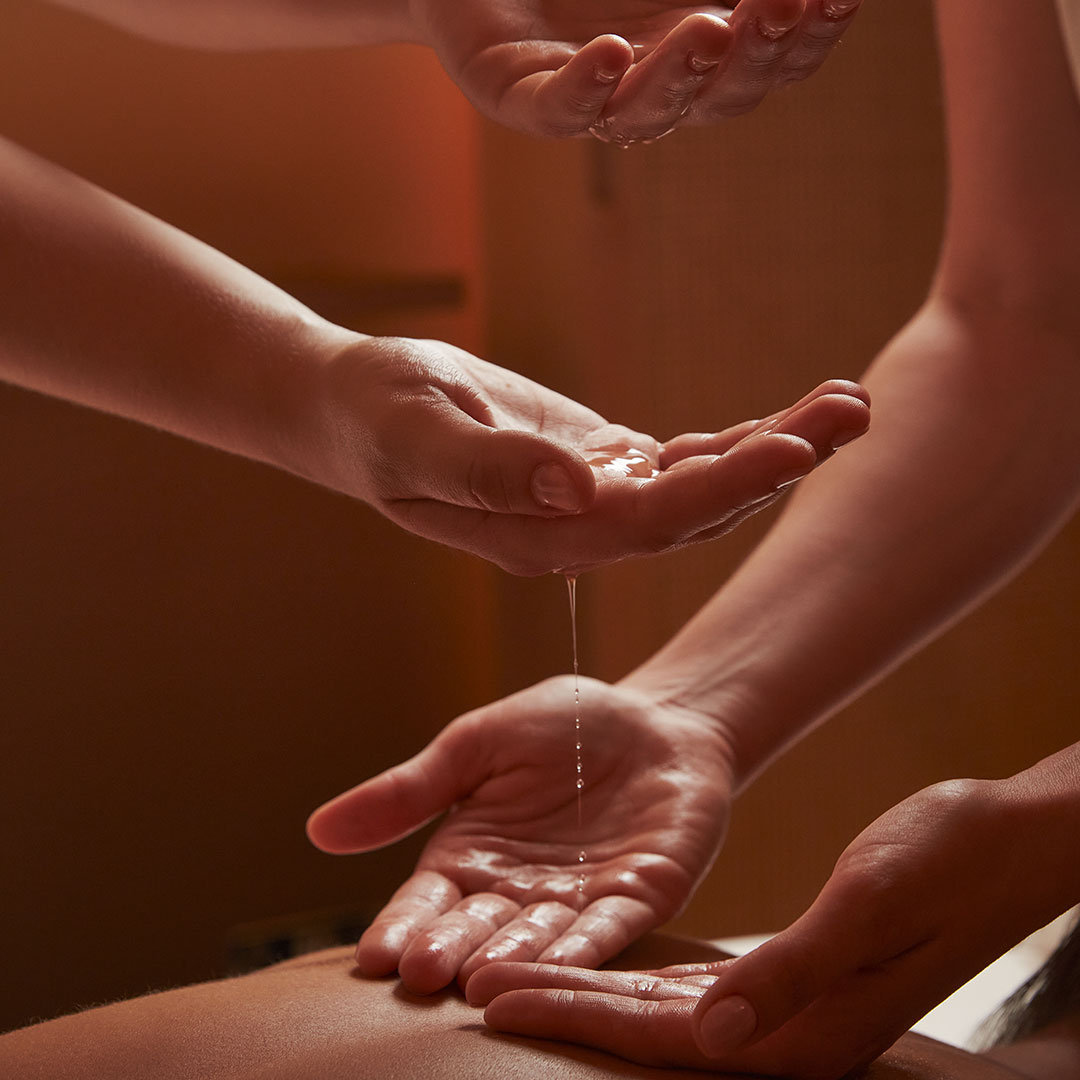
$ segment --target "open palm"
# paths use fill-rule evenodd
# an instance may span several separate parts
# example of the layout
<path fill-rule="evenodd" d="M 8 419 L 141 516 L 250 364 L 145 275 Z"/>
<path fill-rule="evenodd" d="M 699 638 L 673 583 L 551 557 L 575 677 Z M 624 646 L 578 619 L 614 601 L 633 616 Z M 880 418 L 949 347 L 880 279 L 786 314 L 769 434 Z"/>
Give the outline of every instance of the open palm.
<path fill-rule="evenodd" d="M 418 756 L 338 797 L 314 813 L 308 831 L 317 846 L 333 852 L 372 850 L 410 833 L 441 812 L 450 811 L 423 851 L 415 871 L 363 935 L 357 953 L 360 968 L 373 976 L 397 969 L 410 991 L 431 992 L 495 959 L 590 965 L 601 963 L 681 909 L 719 850 L 728 815 L 729 771 L 724 742 L 702 718 L 659 710 L 641 695 L 591 680 L 581 680 L 582 793 L 579 824 L 573 679 L 563 676 L 456 719 Z"/>

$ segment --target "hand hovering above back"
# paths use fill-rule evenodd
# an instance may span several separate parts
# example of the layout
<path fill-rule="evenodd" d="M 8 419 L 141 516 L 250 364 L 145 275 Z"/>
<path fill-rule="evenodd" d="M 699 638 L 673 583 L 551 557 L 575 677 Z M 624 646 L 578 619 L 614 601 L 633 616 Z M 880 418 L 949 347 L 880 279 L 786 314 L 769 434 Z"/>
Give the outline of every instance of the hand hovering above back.
<path fill-rule="evenodd" d="M 843 381 L 828 382 L 785 411 L 714 434 L 687 434 L 660 445 L 653 437 L 609 422 L 597 413 L 528 379 L 440 342 L 371 337 L 348 345 L 323 366 L 297 471 L 320 483 L 362 499 L 411 532 L 481 556 L 514 573 L 579 572 L 633 556 L 653 554 L 724 535 L 749 516 L 773 502 L 788 484 L 828 458 L 834 447 L 863 433 L 869 425 L 868 397 L 862 387 Z"/>
<path fill-rule="evenodd" d="M 644 695 L 590 680 L 581 680 L 582 794 L 579 823 L 573 678 L 561 676 L 451 722 L 419 755 L 336 798 L 312 814 L 307 831 L 317 847 L 337 853 L 371 850 L 395 842 L 439 814 L 447 814 L 425 848 L 415 870 L 363 935 L 356 956 L 363 973 L 382 976 L 397 969 L 408 990 L 428 994 L 496 959 L 593 965 L 603 962 L 680 910 L 715 857 L 726 827 L 730 789 L 727 745 L 714 725 L 702 717 L 655 705 Z"/>
<path fill-rule="evenodd" d="M 418 36 L 434 47 L 447 71 L 481 112 L 512 128 L 539 135 L 572 136 L 588 133 L 622 145 L 655 139 L 683 124 L 706 124 L 749 111 L 775 89 L 816 72 L 854 17 L 861 0 L 743 0 L 733 5 L 689 4 L 640 0 L 525 0 L 501 4 L 488 0 L 425 0 L 417 5 Z"/>

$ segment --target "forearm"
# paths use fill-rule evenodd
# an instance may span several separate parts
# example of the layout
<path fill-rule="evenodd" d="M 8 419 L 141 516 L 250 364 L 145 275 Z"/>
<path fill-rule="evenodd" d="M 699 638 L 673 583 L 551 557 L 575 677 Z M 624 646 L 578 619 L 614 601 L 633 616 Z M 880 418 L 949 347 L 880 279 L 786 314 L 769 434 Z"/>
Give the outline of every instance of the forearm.
<path fill-rule="evenodd" d="M 311 408 L 319 365 L 354 336 L 330 325 L 277 288 L 216 251 L 84 181 L 0 139 L 0 379 L 127 417 L 230 451 L 302 472 L 314 426 L 305 411 Z"/>
<path fill-rule="evenodd" d="M 1080 495 L 1080 460 L 1073 416 L 1080 399 L 1076 345 L 1048 335 L 1036 349 L 1029 328 L 990 323 L 975 327 L 936 299 L 887 349 L 863 380 L 874 398 L 872 432 L 805 482 L 772 532 L 715 598 L 658 654 L 627 680 L 638 687 L 714 717 L 726 727 L 735 749 L 737 786 L 742 787 L 785 748 L 877 680 L 1015 574 L 1060 526 Z M 1031 363 L 1023 383 L 1013 383 L 988 360 L 997 357 L 1006 365 L 1020 354 Z"/>
<path fill-rule="evenodd" d="M 718 595 L 668 646 L 627 680 L 634 686 L 716 718 L 733 744 L 738 785 L 745 786 L 771 759 L 999 587 L 1037 552 L 1072 511 L 1080 494 L 1080 446 L 1074 422 L 1080 399 L 1080 322 L 1074 304 L 1080 289 L 1080 122 L 1050 2 L 1033 6 L 1018 20 L 1013 5 L 984 4 L 974 25 L 955 0 L 940 3 L 952 178 L 948 229 L 938 276 L 926 307 L 882 353 L 863 380 L 872 395 L 872 432 L 804 483 L 774 531 Z"/>
<path fill-rule="evenodd" d="M 231 50 L 299 48 L 418 41 L 410 10 L 412 0 L 157 0 L 148 4 L 145 0 L 49 0 L 56 5 L 76 10 L 144 37 L 169 44 L 199 48 Z"/>

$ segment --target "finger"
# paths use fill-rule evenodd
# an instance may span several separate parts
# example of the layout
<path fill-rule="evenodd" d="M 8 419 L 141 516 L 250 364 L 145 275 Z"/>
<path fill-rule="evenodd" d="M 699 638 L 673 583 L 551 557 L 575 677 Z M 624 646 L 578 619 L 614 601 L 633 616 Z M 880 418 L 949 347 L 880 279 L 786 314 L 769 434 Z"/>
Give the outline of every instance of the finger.
<path fill-rule="evenodd" d="M 732 20 L 735 40 L 719 70 L 696 97 L 688 114 L 690 121 L 710 123 L 724 117 L 736 116 L 752 110 L 780 80 L 788 54 L 798 41 L 798 28 L 805 9 L 804 0 L 744 0 L 736 8 Z"/>
<path fill-rule="evenodd" d="M 811 471 L 817 458 L 810 443 L 787 434 L 771 434 L 745 440 L 723 456 L 688 459 L 653 480 L 614 479 L 599 482 L 594 505 L 586 514 L 549 519 L 488 515 L 480 521 L 474 511 L 424 499 L 397 504 L 395 518 L 411 531 L 485 557 L 510 572 L 528 577 L 550 572 L 578 573 L 630 557 L 651 555 L 685 545 L 702 532 L 725 526 L 724 533 L 784 486 Z"/>
<path fill-rule="evenodd" d="M 376 977 L 388 974 L 396 970 L 400 958 L 410 943 L 422 929 L 462 900 L 460 890 L 442 875 L 420 870 L 404 883 L 361 936 L 356 951 L 356 962 L 363 974 Z"/>
<path fill-rule="evenodd" d="M 849 887 L 832 887 L 832 878 L 808 911 L 787 929 L 722 970 L 714 986 L 703 997 L 694 1020 L 695 1037 L 700 1048 L 716 1058 L 756 1042 L 776 1030 L 828 992 L 837 983 L 864 968 L 879 965 L 905 949 L 884 941 L 866 897 Z"/>
<path fill-rule="evenodd" d="M 788 437 L 810 442 L 815 448 L 816 460 L 807 468 L 797 466 L 785 475 L 776 477 L 774 490 L 749 503 L 718 523 L 702 529 L 685 540 L 683 544 L 694 544 L 712 541 L 730 533 L 750 517 L 768 507 L 791 486 L 829 459 L 836 450 L 864 434 L 869 427 L 869 410 L 858 399 L 848 399 L 841 412 L 833 414 L 830 399 L 823 398 L 819 409 L 815 403 L 779 421 L 761 422 L 759 432 L 753 432 L 735 445 L 743 459 L 740 467 L 750 473 L 755 468 L 747 463 L 747 458 L 765 453 L 772 454 L 773 448 L 767 440 Z M 708 437 L 703 436 L 697 445 L 704 450 L 708 445 Z M 734 456 L 737 451 L 734 447 L 726 456 Z M 689 443 L 679 449 L 687 449 Z"/>
<path fill-rule="evenodd" d="M 909 955 L 894 964 L 883 964 L 841 979 L 778 1030 L 740 1049 L 716 1055 L 730 1071 L 770 1075 L 845 1076 L 879 1056 L 916 1022 L 968 978 L 926 951 Z M 943 972 L 952 972 L 953 978 L 945 977 Z"/>
<path fill-rule="evenodd" d="M 627 479 L 602 481 L 598 486 L 596 503 L 587 514 L 545 520 L 492 514 L 479 521 L 475 511 L 420 499 L 397 507 L 398 520 L 411 531 L 485 557 L 510 572 L 528 577 L 555 571 L 573 574 L 627 558 L 660 553 L 687 544 L 700 535 L 724 535 L 744 518 L 776 496 L 779 490 L 810 472 L 817 460 L 812 446 L 803 440 L 778 433 L 744 442 L 721 457 L 703 457 L 686 460 L 654 480 L 638 481 Z M 753 450 L 742 448 L 754 442 Z"/>
<path fill-rule="evenodd" d="M 763 419 L 755 419 L 738 424 L 719 432 L 701 432 L 683 433 L 674 437 L 663 444 L 661 451 L 661 467 L 666 469 L 687 458 L 701 456 L 718 456 L 724 454 L 744 438 L 765 428 L 770 421 Z"/>
<path fill-rule="evenodd" d="M 400 957 L 397 966 L 403 985 L 413 993 L 427 994 L 443 988 L 455 979 L 460 968 L 482 943 L 492 936 L 521 910 L 515 902 L 495 893 L 478 893 L 467 897 L 429 923 L 412 936 Z"/>
<path fill-rule="evenodd" d="M 540 963 L 501 963 L 477 971 L 468 981 L 466 989 L 467 1000 L 473 1005 L 484 1006 L 502 994 L 519 989 L 556 989 L 613 994 L 650 1000 L 670 1000 L 689 997 L 696 999 L 715 981 L 715 976 L 696 976 L 687 980 L 666 978 L 655 972 L 630 972 L 590 969 Z"/>
<path fill-rule="evenodd" d="M 817 462 L 817 454 L 809 441 L 784 433 L 769 433 L 744 440 L 722 456 L 686 459 L 637 491 L 636 517 L 629 529 L 639 544 L 637 554 L 656 553 L 683 546 L 703 531 L 726 525 L 729 532 L 733 518 L 775 496 L 779 490 L 810 472 Z M 604 492 L 601 486 L 597 503 L 602 505 Z"/>
<path fill-rule="evenodd" d="M 323 851 L 339 854 L 367 851 L 391 844 L 415 831 L 451 806 L 480 783 L 487 767 L 487 758 L 466 735 L 468 729 L 459 722 L 447 727 L 426 747 L 412 758 L 345 792 L 316 809 L 307 820 L 307 834 L 312 843 Z"/>
<path fill-rule="evenodd" d="M 818 398 L 828 395 L 846 396 L 856 399 L 869 407 L 871 403 L 870 393 L 860 384 L 846 379 L 830 379 L 820 384 L 793 404 L 765 418 L 766 422 L 779 420 L 809 404 Z"/>
<path fill-rule="evenodd" d="M 797 40 L 786 56 L 780 76 L 784 82 L 798 81 L 808 77 L 820 68 L 848 28 L 858 12 L 862 0 L 812 0 L 798 30 Z"/>
<path fill-rule="evenodd" d="M 496 962 L 533 961 L 569 928 L 579 915 L 573 908 L 559 902 L 542 902 L 529 905 L 492 935 L 462 964 L 457 978 L 463 986 L 479 968 Z"/>
<path fill-rule="evenodd" d="M 709 985 L 713 984 L 720 973 L 734 962 L 736 958 L 729 958 L 724 960 L 673 965 L 654 970 L 652 974 L 667 979 L 697 978 L 708 980 Z"/>
<path fill-rule="evenodd" d="M 708 1063 L 690 1038 L 690 1021 L 695 1001 L 692 996 L 656 1001 L 627 996 L 570 990 L 517 990 L 496 997 L 485 1009 L 485 1023 L 497 1030 L 532 1037 L 568 1041 L 598 1048 L 646 1065 L 700 1066 Z"/>
<path fill-rule="evenodd" d="M 774 493 L 734 513 L 718 524 L 695 533 L 686 540 L 683 546 L 687 546 L 710 542 L 727 536 L 752 516 L 766 509 L 782 497 L 785 492 L 802 477 L 797 475 L 792 481 Z"/>
<path fill-rule="evenodd" d="M 684 460 L 694 451 L 700 454 L 726 454 L 740 444 L 769 435 L 787 435 L 804 440 L 813 446 L 819 464 L 829 458 L 834 450 L 865 433 L 870 427 L 870 410 L 861 400 L 850 396 L 829 394 L 814 399 L 807 404 L 789 411 L 778 419 L 761 421 L 732 443 L 731 431 L 741 431 L 746 425 L 714 435 L 680 436 L 665 445 L 662 457 L 665 470 Z"/>
<path fill-rule="evenodd" d="M 593 128 L 593 134 L 606 141 L 625 146 L 637 141 L 656 139 L 672 130 L 691 105 L 695 96 L 719 67 L 734 38 L 729 26 L 718 16 L 699 13 L 682 20 L 649 55 L 635 65 L 623 78 L 620 85 L 609 101 L 603 117 Z"/>
<path fill-rule="evenodd" d="M 870 398 L 868 392 L 858 384 L 843 380 L 830 380 L 821 384 L 794 404 L 763 419 L 748 421 L 717 433 L 690 433 L 677 436 L 662 445 L 661 466 L 666 469 L 686 457 L 708 454 L 722 454 L 750 435 L 778 430 L 809 439 L 819 450 L 829 446 L 847 430 L 861 433 L 868 428 Z M 823 398 L 827 401 L 814 407 L 826 411 L 812 414 L 817 424 L 831 424 L 831 428 L 815 438 L 812 427 L 803 432 L 797 424 L 785 422 L 801 414 L 804 409 Z"/>
<path fill-rule="evenodd" d="M 657 925 L 658 919 L 655 909 L 649 904 L 627 896 L 606 896 L 591 904 L 580 913 L 571 926 L 539 955 L 539 962 L 587 967 L 596 967 L 618 954 L 632 942 Z"/>
<path fill-rule="evenodd" d="M 633 48 L 625 39 L 612 35 L 606 35 L 589 43 L 581 49 L 560 69 L 515 86 L 507 95 L 506 107 L 521 116 L 526 110 L 532 114 L 531 125 L 538 134 L 566 137 L 585 134 L 598 119 L 620 85 L 633 61 Z"/>
<path fill-rule="evenodd" d="M 404 501 L 425 497 L 459 506 L 501 514 L 552 515 L 581 512 L 593 502 L 596 482 L 586 462 L 570 447 L 530 431 L 508 428 L 494 428 L 479 422 L 449 403 L 443 409 L 426 407 L 415 423 L 403 422 L 390 481 L 403 493 Z M 403 501 L 394 497 L 392 488 L 389 502 Z"/>
<path fill-rule="evenodd" d="M 501 44 L 484 51 L 470 66 L 469 77 L 477 85 L 485 88 L 480 105 L 490 98 L 488 110 L 499 121 L 513 128 L 540 136 L 567 137 L 585 134 L 602 112 L 634 58 L 633 47 L 624 39 L 612 33 L 597 38 L 577 49 L 565 43 L 548 42 Z"/>
<path fill-rule="evenodd" d="M 787 415 L 769 424 L 767 428 L 773 434 L 782 434 L 804 439 L 814 447 L 819 464 L 827 459 L 835 449 L 850 442 L 867 431 L 870 425 L 870 409 L 862 400 L 845 394 L 825 394 L 792 411 Z"/>

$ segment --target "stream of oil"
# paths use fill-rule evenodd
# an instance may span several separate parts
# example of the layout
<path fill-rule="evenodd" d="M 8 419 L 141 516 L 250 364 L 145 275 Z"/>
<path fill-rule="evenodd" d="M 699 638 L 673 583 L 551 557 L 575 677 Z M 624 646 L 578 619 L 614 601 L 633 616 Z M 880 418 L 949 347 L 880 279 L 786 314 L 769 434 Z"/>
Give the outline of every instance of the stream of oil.
<path fill-rule="evenodd" d="M 574 682 L 574 720 L 576 801 L 578 838 L 580 844 L 583 824 L 583 795 L 585 784 L 583 772 L 581 715 L 580 698 L 576 605 L 576 576 L 566 574 L 568 591 L 571 625 L 571 636 Z M 582 869 L 578 877 L 577 887 L 579 895 L 584 896 L 585 888 L 585 875 Z M 579 866 L 583 868 L 586 858 L 586 850 L 579 849 L 577 859 Z"/>
<path fill-rule="evenodd" d="M 577 887 L 579 896 L 584 904 L 586 878 L 584 870 L 587 855 L 583 845 L 583 796 L 585 787 L 580 698 L 576 594 L 576 574 L 564 573 L 567 584 L 570 610 L 574 685 L 574 710 L 575 776 L 578 842 L 580 846 L 577 857 L 579 868 Z M 600 476 L 608 478 L 634 478 L 640 480 L 654 479 L 660 474 L 653 464 L 654 456 L 622 442 L 595 447 L 585 459 Z"/>

